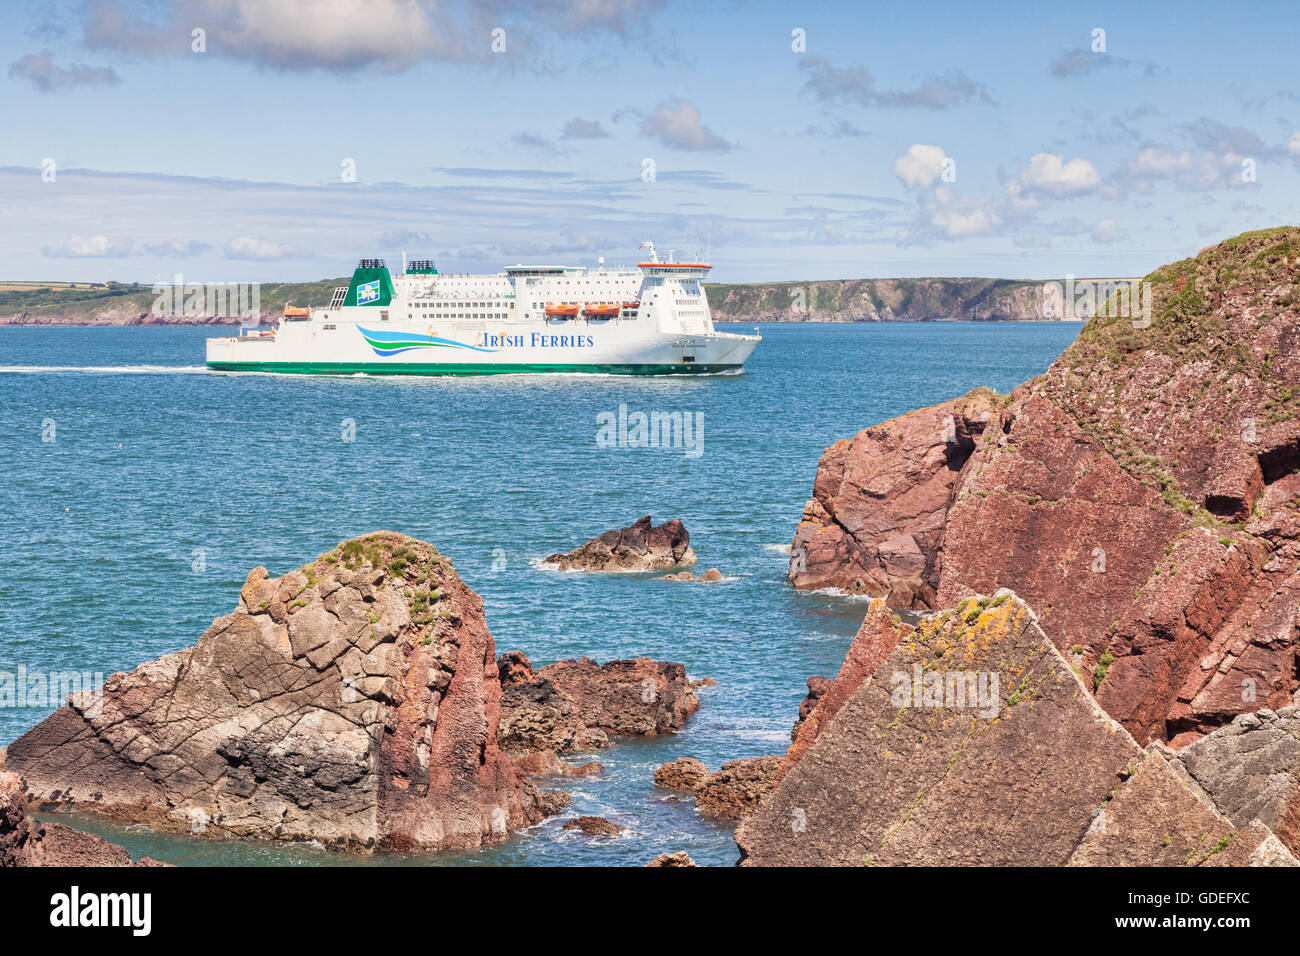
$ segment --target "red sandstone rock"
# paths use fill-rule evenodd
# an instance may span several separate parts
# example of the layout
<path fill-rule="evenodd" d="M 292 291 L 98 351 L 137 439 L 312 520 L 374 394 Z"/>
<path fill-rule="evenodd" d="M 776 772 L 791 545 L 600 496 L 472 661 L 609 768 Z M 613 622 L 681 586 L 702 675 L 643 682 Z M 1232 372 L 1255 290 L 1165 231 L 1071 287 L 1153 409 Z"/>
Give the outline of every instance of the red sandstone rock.
<path fill-rule="evenodd" d="M 516 756 L 537 750 L 560 754 L 595 749 L 608 744 L 608 735 L 654 736 L 677 731 L 700 704 L 682 665 L 643 658 L 599 664 L 588 658 L 560 661 L 534 673 L 521 652 L 509 652 L 498 664 L 499 672 L 509 677 L 503 688 L 498 740 L 503 749 Z"/>
<path fill-rule="evenodd" d="M 741 759 L 723 763 L 720 769 L 707 775 L 696 787 L 696 809 L 701 815 L 722 820 L 739 820 L 757 811 L 762 801 L 775 787 L 779 779 L 781 761 L 779 757 L 769 756 Z"/>
<path fill-rule="evenodd" d="M 518 771 L 523 774 L 535 776 L 582 777 L 601 775 L 604 771 L 604 766 L 598 761 L 591 761 L 578 765 L 571 764 L 561 760 L 552 750 L 533 750 L 511 755 L 512 762 Z"/>
<path fill-rule="evenodd" d="M 817 736 L 864 680 L 869 678 L 905 635 L 913 629 L 896 620 L 883 601 L 872 602 L 861 626 L 849 648 L 836 679 L 818 685 L 820 692 L 806 714 L 802 705 L 793 740 L 782 761 L 781 774 L 785 774 L 812 744 Z M 813 680 L 825 680 L 814 678 L 809 680 L 810 696 L 803 704 L 809 704 L 812 697 Z"/>
<path fill-rule="evenodd" d="M 1292 293 L 1300 274 L 1300 230 L 1291 228 L 1241 236 L 1152 274 L 1154 306 L 1151 325 L 1136 329 L 1128 319 L 1094 318 L 1048 372 L 1000 400 L 985 391 L 896 418 L 827 448 L 793 544 L 790 580 L 800 588 L 832 587 L 880 596 L 893 608 L 949 607 L 965 596 L 1010 587 L 1033 606 L 1060 649 L 1079 649 L 1083 669 L 1098 676 L 1099 700 L 1141 741 L 1166 740 L 1179 747 L 1245 712 L 1286 706 L 1300 686 L 1297 661 L 1300 600 L 1300 414 L 1300 317 Z"/>
<path fill-rule="evenodd" d="M 671 854 L 661 854 L 645 865 L 648 867 L 697 867 L 698 865 L 694 862 L 690 856 L 683 851 L 679 851 Z"/>
<path fill-rule="evenodd" d="M 36 801 L 199 836 L 243 836 L 317 840 L 328 846 L 354 849 L 469 847 L 505 840 L 510 829 L 536 823 L 560 798 L 542 794 L 521 778 L 496 742 L 502 688 L 481 601 L 432 545 L 383 531 L 345 544 L 297 571 L 272 579 L 260 567 L 249 574 L 235 612 L 216 620 L 195 646 L 109 678 L 101 695 L 81 695 L 8 747 L 6 767 L 24 774 Z"/>
<path fill-rule="evenodd" d="M 887 597 L 891 608 L 929 607 L 932 602 L 936 583 L 934 557 L 943 535 L 944 521 L 963 467 L 996 409 L 993 393 L 979 389 L 964 398 L 913 413 L 865 430 L 853 438 L 828 447 L 819 465 L 814 490 L 792 544 L 790 580 L 800 588 L 832 588 Z"/>
<path fill-rule="evenodd" d="M 501 654 L 497 661 L 498 672 L 500 681 L 503 686 L 514 684 L 529 683 L 537 679 L 529 660 L 523 651 L 515 650 Z"/>
<path fill-rule="evenodd" d="M 684 792 L 694 792 L 709 773 L 706 765 L 694 758 L 682 757 L 658 767 L 654 774 L 654 781 L 657 785 L 666 789 Z"/>
<path fill-rule="evenodd" d="M 873 605 L 864 635 L 898 635 L 895 644 L 855 686 L 797 759 L 786 758 L 786 773 L 735 831 L 744 865 L 1048 865 L 1105 863 L 1115 865 L 1294 865 L 1295 859 L 1263 822 L 1233 823 L 1159 752 L 1144 753 L 1129 734 L 1100 708 L 1071 666 L 1043 632 L 1031 610 L 1011 592 L 1004 591 L 897 628 L 879 601 Z M 823 696 L 813 714 L 831 702 L 834 686 Z"/>
<path fill-rule="evenodd" d="M 599 729 L 611 734 L 630 736 L 654 736 L 679 730 L 689 716 L 699 709 L 700 703 L 682 664 L 655 661 L 647 657 L 610 661 L 603 665 L 584 657 L 577 660 L 561 661 L 543 668 L 538 673 L 539 679 L 552 681 L 561 693 L 573 701 L 579 718 L 586 727 Z"/>
<path fill-rule="evenodd" d="M 126 850 L 96 835 L 73 829 L 60 823 L 35 821 L 26 816 L 27 797 L 23 780 L 15 773 L 0 770 L 0 867 L 31 867 L 36 866 L 89 867 L 165 866 L 146 856 L 134 864 Z"/>

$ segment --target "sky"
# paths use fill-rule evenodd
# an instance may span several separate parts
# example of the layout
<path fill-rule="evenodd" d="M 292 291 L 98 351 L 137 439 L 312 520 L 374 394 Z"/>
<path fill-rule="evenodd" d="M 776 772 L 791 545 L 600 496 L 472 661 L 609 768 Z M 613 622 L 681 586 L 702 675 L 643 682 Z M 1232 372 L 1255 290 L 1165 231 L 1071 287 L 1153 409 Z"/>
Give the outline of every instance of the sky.
<path fill-rule="evenodd" d="M 1294 66 L 1300 11 L 1293 3 L 751 3 L 732 0 L 152 0 L 3 1 L 8 29 L 1 34 L 0 279 L 232 282 L 301 281 L 348 274 L 359 257 L 434 258 L 442 272 L 494 272 L 513 264 L 633 264 L 645 239 L 681 258 L 708 256 L 717 282 L 920 276 L 1137 276 L 1239 232 L 1300 221 L 1300 84 Z"/>

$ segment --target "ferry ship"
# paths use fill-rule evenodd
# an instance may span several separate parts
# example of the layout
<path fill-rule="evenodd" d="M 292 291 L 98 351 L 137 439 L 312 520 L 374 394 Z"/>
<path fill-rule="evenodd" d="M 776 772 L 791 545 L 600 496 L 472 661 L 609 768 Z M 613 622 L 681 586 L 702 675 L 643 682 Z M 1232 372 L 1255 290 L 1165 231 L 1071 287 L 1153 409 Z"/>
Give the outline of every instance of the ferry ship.
<path fill-rule="evenodd" d="M 381 259 L 362 259 L 347 286 L 336 288 L 327 308 L 289 309 L 273 330 L 244 329 L 239 336 L 207 339 L 206 365 L 213 370 L 295 373 L 441 375 L 580 372 L 651 375 L 716 373 L 740 370 L 762 337 L 716 331 L 701 283 L 713 266 L 705 263 L 662 260 L 648 241 L 644 261 L 628 269 L 596 268 L 518 265 L 499 274 L 467 275 L 440 274 L 431 260 L 414 260 L 394 277 Z"/>

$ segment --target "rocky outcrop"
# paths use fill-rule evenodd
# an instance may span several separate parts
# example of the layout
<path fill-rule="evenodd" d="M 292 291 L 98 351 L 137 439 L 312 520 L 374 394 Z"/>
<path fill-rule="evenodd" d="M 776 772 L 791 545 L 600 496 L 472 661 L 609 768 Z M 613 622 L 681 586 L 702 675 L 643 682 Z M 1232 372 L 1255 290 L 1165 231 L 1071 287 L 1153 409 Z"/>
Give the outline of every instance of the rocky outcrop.
<path fill-rule="evenodd" d="M 1066 862 L 1072 866 L 1295 866 L 1299 863 L 1264 824 L 1252 819 L 1238 827 L 1183 780 L 1164 756 L 1154 750 L 1144 756 L 1133 774 L 1093 816 L 1087 832 Z"/>
<path fill-rule="evenodd" d="M 548 679 L 535 677 L 530 681 L 519 681 L 503 685 L 501 715 L 498 727 L 498 743 L 509 753 L 547 752 L 561 754 L 594 750 L 608 746 L 608 736 L 602 729 L 585 725 L 572 699 Z"/>
<path fill-rule="evenodd" d="M 562 829 L 579 831 L 590 836 L 617 836 L 622 834 L 623 829 L 605 818 L 599 816 L 583 815 L 563 823 Z"/>
<path fill-rule="evenodd" d="M 101 694 L 80 695 L 8 747 L 7 768 L 24 774 L 36 803 L 47 809 L 73 809 L 200 836 L 316 840 L 330 847 L 362 849 L 425 849 L 478 846 L 506 839 L 509 830 L 535 823 L 564 800 L 542 794 L 522 779 L 496 742 L 501 693 L 493 641 L 484 620 L 482 602 L 433 546 L 398 534 L 382 532 L 347 542 L 298 570 L 273 579 L 260 567 L 249 575 L 233 613 L 217 619 L 195 646 L 109 678 Z"/>
<path fill-rule="evenodd" d="M 939 582 L 937 561 L 948 512 L 964 468 L 999 403 L 998 397 L 988 390 L 976 390 L 966 397 L 916 412 L 868 429 L 827 449 L 819 465 L 813 493 L 792 544 L 789 579 L 800 588 L 837 588 L 851 593 L 884 596 L 892 608 L 931 608 Z"/>
<path fill-rule="evenodd" d="M 502 748 L 513 755 L 541 751 L 560 754 L 596 749 L 607 745 L 609 735 L 649 737 L 676 732 L 701 704 L 682 664 L 656 661 L 649 658 L 612 661 L 602 665 L 589 658 L 560 661 L 535 672 L 523 652 L 512 651 L 498 661 L 498 672 L 503 675 L 503 690 L 498 739 Z"/>
<path fill-rule="evenodd" d="M 513 763 L 518 772 L 531 776 L 577 777 L 601 776 L 605 770 L 603 764 L 598 761 L 590 761 L 580 764 L 575 764 L 559 759 L 555 752 L 547 750 L 532 750 L 510 755 Z"/>
<path fill-rule="evenodd" d="M 694 793 L 708 775 L 707 766 L 699 760 L 689 757 L 682 757 L 658 767 L 654 774 L 654 781 L 657 786 L 674 791 Z"/>
<path fill-rule="evenodd" d="M 1104 860 L 1113 864 L 1165 863 L 1180 851 L 1185 862 L 1213 864 L 1234 861 L 1291 863 L 1294 859 L 1261 822 L 1237 827 L 1181 778 L 1160 751 L 1146 752 L 1101 708 L 1025 603 L 1006 590 L 908 624 L 896 619 L 881 600 L 873 603 L 857 640 L 861 665 L 845 669 L 812 709 L 784 762 L 780 781 L 735 832 L 743 863 L 751 865 L 1056 865 Z M 879 662 L 862 676 L 871 659 Z M 1239 850 L 1224 856 L 1232 842 Z"/>
<path fill-rule="evenodd" d="M 134 864 L 128 851 L 96 835 L 74 829 L 59 823 L 33 820 L 26 815 L 27 796 L 24 782 L 18 774 L 0 770 L 0 868 L 45 866 L 66 867 L 102 867 L 165 866 L 146 856 Z"/>
<path fill-rule="evenodd" d="M 694 867 L 698 866 L 689 855 L 682 850 L 671 854 L 660 854 L 645 865 L 648 867 Z"/>
<path fill-rule="evenodd" d="M 860 628 L 846 653 L 839 672 L 833 681 L 815 677 L 808 679 L 809 694 L 801 704 L 798 719 L 792 732 L 792 742 L 783 759 L 780 773 L 784 774 L 814 742 L 822 730 L 864 681 L 870 678 L 881 664 L 894 650 L 905 631 L 901 621 L 882 601 L 873 601 Z"/>
<path fill-rule="evenodd" d="M 566 554 L 551 554 L 542 562 L 562 570 L 644 572 L 693 565 L 698 559 L 689 545 L 689 535 L 681 521 L 674 519 L 656 527 L 649 516 L 644 516 L 626 528 L 608 531 Z"/>
<path fill-rule="evenodd" d="M 948 608 L 967 595 L 1011 587 L 1035 608 L 1059 649 L 1071 651 L 1096 688 L 1099 702 L 1142 743 L 1158 739 L 1180 747 L 1245 712 L 1287 706 L 1297 689 L 1297 625 L 1300 615 L 1300 378 L 1300 309 L 1293 289 L 1300 278 L 1300 230 L 1290 228 L 1243 235 L 1147 276 L 1153 296 L 1151 319 L 1095 316 L 1048 372 L 1001 398 L 985 391 L 894 419 L 827 448 L 793 544 L 790 579 L 799 588 L 838 588 L 883 597 L 892 608 Z"/>
<path fill-rule="evenodd" d="M 1268 826 L 1293 853 L 1300 856 L 1300 708 L 1294 705 L 1275 712 L 1267 709 L 1237 717 L 1232 723 L 1200 739 L 1178 752 L 1176 763 L 1238 827 L 1256 819 Z"/>
<path fill-rule="evenodd" d="M 1031 281 L 979 278 L 903 278 L 713 285 L 705 286 L 714 321 L 849 322 L 912 321 L 1032 321 L 1045 319 L 1043 284 Z"/>
<path fill-rule="evenodd" d="M 562 661 L 543 667 L 538 673 L 539 679 L 552 681 L 559 690 L 573 701 L 578 715 L 585 726 L 616 735 L 650 737 L 679 731 L 689 717 L 699 709 L 700 701 L 682 663 L 656 661 L 646 657 L 610 661 L 602 665 L 587 657 Z"/>
<path fill-rule="evenodd" d="M 781 762 L 779 757 L 770 755 L 736 760 L 723 763 L 719 770 L 709 773 L 695 788 L 696 808 L 701 815 L 721 820 L 739 820 L 755 812 L 763 799 L 771 793 L 779 779 Z"/>
<path fill-rule="evenodd" d="M 792 741 L 798 738 L 799 733 L 804 723 L 820 701 L 833 685 L 833 681 L 822 676 L 812 676 L 807 679 L 806 684 L 808 692 L 800 704 L 797 720 L 792 728 L 791 735 Z"/>

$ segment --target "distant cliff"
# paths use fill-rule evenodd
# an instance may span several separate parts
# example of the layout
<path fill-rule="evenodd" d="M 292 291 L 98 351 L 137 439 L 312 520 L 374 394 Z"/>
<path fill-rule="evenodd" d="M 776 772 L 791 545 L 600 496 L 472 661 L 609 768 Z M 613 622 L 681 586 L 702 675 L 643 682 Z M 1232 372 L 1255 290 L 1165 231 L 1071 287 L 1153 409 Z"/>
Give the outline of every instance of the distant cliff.
<path fill-rule="evenodd" d="M 850 322 L 971 320 L 984 321 L 1032 321 L 1042 319 L 1041 282 L 984 278 L 901 278 L 715 285 L 705 286 L 714 320 L 725 321 Z"/>
<path fill-rule="evenodd" d="M 185 314 L 185 305 L 193 297 L 196 286 L 187 286 L 177 307 L 182 314 L 156 314 L 154 308 L 159 296 L 152 285 L 136 283 L 0 282 L 0 325 L 76 325 L 81 326 L 116 325 L 239 325 L 241 321 L 235 304 L 238 300 L 227 291 L 227 307 L 224 315 L 206 314 L 219 310 L 206 308 L 206 303 L 212 294 L 204 287 L 204 306 L 189 310 L 192 314 Z M 347 277 L 302 283 L 261 283 L 258 289 L 258 311 L 262 325 L 272 325 L 282 316 L 285 304 L 303 307 L 328 305 L 333 288 L 349 283 Z"/>
<path fill-rule="evenodd" d="M 705 285 L 713 317 L 720 321 L 848 322 L 973 320 L 982 321 L 1034 321 L 1042 318 L 1041 282 L 983 278 L 914 278 Z M 0 325 L 235 325 L 239 318 L 204 315 L 157 315 L 153 308 L 157 296 L 149 285 L 117 283 L 78 283 L 0 282 Z M 263 324 L 275 324 L 286 303 L 301 307 L 327 305 L 332 289 L 349 281 L 341 278 L 307 283 L 263 283 L 260 287 L 260 313 Z"/>

